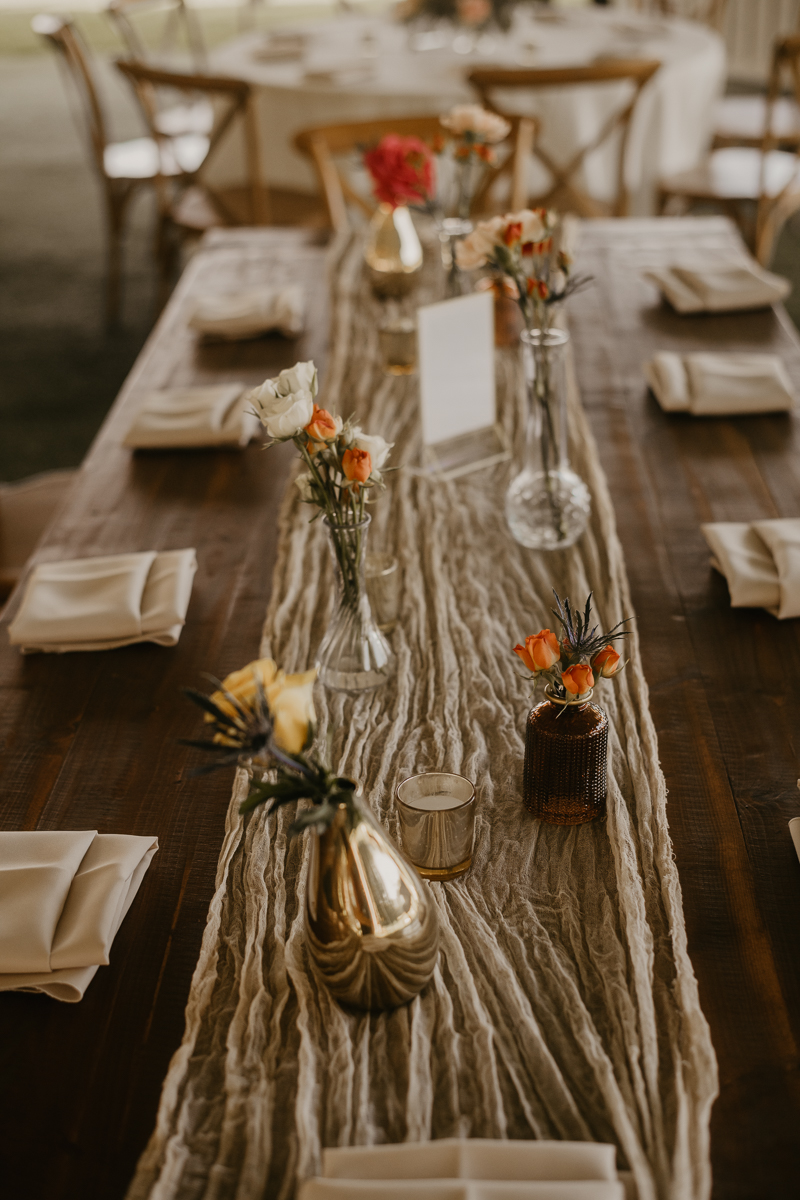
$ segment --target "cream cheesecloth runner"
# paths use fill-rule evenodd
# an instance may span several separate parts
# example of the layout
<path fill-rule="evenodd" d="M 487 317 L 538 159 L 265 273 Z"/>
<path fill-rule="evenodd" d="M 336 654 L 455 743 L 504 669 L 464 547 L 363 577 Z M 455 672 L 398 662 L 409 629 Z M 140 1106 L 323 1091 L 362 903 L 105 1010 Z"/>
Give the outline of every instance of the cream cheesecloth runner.
<path fill-rule="evenodd" d="M 572 402 L 571 455 L 593 498 L 591 525 L 576 547 L 564 553 L 535 553 L 513 543 L 502 515 L 507 468 L 499 467 L 443 485 L 402 472 L 389 476 L 391 490 L 375 506 L 370 549 L 397 552 L 404 575 L 402 616 L 392 636 L 398 674 L 384 689 L 355 699 L 316 691 L 321 738 L 332 727 L 337 768 L 360 780 L 380 820 L 397 837 L 391 790 L 398 781 L 423 769 L 461 772 L 477 783 L 476 856 L 470 871 L 454 883 L 433 885 L 442 928 L 441 957 L 432 981 L 410 1005 L 378 1016 L 347 1013 L 317 983 L 304 949 L 302 916 L 308 837 L 288 838 L 291 811 L 240 819 L 237 810 L 247 786 L 241 773 L 234 789 L 205 935 L 187 1006 L 185 1035 L 167 1074 L 154 1132 L 129 1191 L 129 1200 L 291 1200 L 301 1180 L 320 1173 L 323 1147 L 469 1137 L 614 1142 L 619 1166 L 633 1171 L 641 1200 L 709 1196 L 708 1121 L 717 1086 L 715 1059 L 687 951 L 680 887 L 667 825 L 665 788 L 635 631 L 627 644 L 627 671 L 595 693 L 610 716 L 608 818 L 582 827 L 548 827 L 527 815 L 521 797 L 525 720 L 531 701 L 511 648 L 523 636 L 551 624 L 552 587 L 580 602 L 594 588 L 596 616 L 605 629 L 632 610 L 608 489 L 585 418 Z M 333 316 L 331 355 L 318 401 L 396 443 L 391 461 L 402 465 L 420 448 L 415 379 L 383 375 L 376 341 L 380 307 L 369 292 L 357 239 L 332 252 Z M 291 672 L 312 664 L 330 611 L 333 577 L 323 529 L 290 486 L 281 513 L 281 545 L 262 648 Z M 521 382 L 518 354 L 498 354 L 499 414 L 513 438 L 519 425 Z M 414 303 L 435 299 L 438 270 L 416 291 Z"/>

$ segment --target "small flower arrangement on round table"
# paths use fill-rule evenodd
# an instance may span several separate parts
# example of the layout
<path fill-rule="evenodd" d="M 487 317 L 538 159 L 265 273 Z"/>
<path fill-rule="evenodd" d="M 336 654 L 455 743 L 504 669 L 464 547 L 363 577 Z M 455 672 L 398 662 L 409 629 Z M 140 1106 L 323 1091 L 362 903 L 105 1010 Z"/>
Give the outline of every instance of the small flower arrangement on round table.
<path fill-rule="evenodd" d="M 602 709 L 591 703 L 596 678 L 611 679 L 625 666 L 612 643 L 628 635 L 623 627 L 630 618 L 618 622 L 607 635 L 591 624 L 591 593 L 587 599 L 583 613 L 572 609 L 569 599 L 562 601 L 554 591 L 557 608 L 552 611 L 562 628 L 561 640 L 549 627 L 541 630 L 513 648 L 530 673 L 535 686 L 541 680 L 546 681 L 545 700 L 532 708 L 527 719 L 523 784 L 523 800 L 530 813 L 547 823 L 572 825 L 594 821 L 605 814 L 607 779 L 606 771 L 608 719 Z"/>

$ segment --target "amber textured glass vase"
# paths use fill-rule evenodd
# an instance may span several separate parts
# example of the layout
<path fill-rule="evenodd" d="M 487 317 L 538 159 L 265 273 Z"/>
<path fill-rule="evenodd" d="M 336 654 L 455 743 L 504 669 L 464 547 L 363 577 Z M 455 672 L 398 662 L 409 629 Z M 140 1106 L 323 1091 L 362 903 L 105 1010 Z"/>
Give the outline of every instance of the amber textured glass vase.
<path fill-rule="evenodd" d="M 527 719 L 524 770 L 523 795 L 526 808 L 536 817 L 547 823 L 569 825 L 586 823 L 604 816 L 606 806 L 608 718 L 600 708 L 588 701 L 563 705 L 547 699 L 531 710 Z"/>

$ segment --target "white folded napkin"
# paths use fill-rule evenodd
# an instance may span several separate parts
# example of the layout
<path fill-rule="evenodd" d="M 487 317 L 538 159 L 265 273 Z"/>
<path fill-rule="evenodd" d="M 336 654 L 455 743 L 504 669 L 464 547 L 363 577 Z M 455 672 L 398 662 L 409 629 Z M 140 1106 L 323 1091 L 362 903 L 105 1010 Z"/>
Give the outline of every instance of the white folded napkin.
<path fill-rule="evenodd" d="M 242 340 L 253 338 L 270 331 L 277 331 L 288 337 L 296 337 L 302 332 L 304 320 L 304 297 L 302 287 L 293 284 L 278 288 L 266 286 L 237 293 L 203 297 L 198 300 L 189 319 L 189 327 L 199 334 L 209 339 Z"/>
<path fill-rule="evenodd" d="M 440 1178 L 503 1181 L 616 1180 L 616 1148 L 610 1144 L 545 1140 L 532 1141 L 454 1138 L 425 1142 L 323 1149 L 323 1175 L 328 1178 L 367 1179 L 431 1179 Z"/>
<path fill-rule="evenodd" d="M 646 379 L 663 410 L 670 412 L 685 411 L 697 416 L 739 415 L 790 410 L 794 404 L 794 392 L 791 381 L 781 359 L 774 355 L 745 353 L 695 353 L 682 356 L 672 352 L 659 352 L 645 367 Z"/>
<path fill-rule="evenodd" d="M 364 1180 L 312 1178 L 301 1185 L 297 1200 L 625 1200 L 625 1189 L 621 1182 L 593 1180 L 573 1181 L 470 1181 L 442 1179 Z"/>
<path fill-rule="evenodd" d="M 727 578 L 732 607 L 763 607 L 781 620 L 800 616 L 800 518 L 757 521 L 749 523 L 714 523 L 701 525 L 701 529 L 712 552 L 711 565 Z"/>
<path fill-rule="evenodd" d="M 763 308 L 779 302 L 789 295 L 793 286 L 788 280 L 765 270 L 755 260 L 739 260 L 674 265 L 646 272 L 646 278 L 650 279 L 679 313 L 722 312 Z"/>
<path fill-rule="evenodd" d="M 796 817 L 789 821 L 789 828 L 790 832 L 798 858 L 800 860 L 800 817 Z"/>
<path fill-rule="evenodd" d="M 234 383 L 221 386 L 174 388 L 152 391 L 146 395 L 124 440 L 124 444 L 133 448 L 151 449 L 162 448 L 188 448 L 212 446 L 245 447 L 259 428 L 258 418 L 253 412 L 244 384 Z"/>
<path fill-rule="evenodd" d="M 111 649 L 147 640 L 166 646 L 176 645 L 184 624 L 197 565 L 194 549 L 136 553 L 41 564 L 31 572 L 20 607 L 9 628 L 10 643 L 21 646 L 25 653 L 40 651 L 61 652 Z"/>
<path fill-rule="evenodd" d="M 157 839 L 137 836 L 58 831 L 0 832 L 0 991 L 17 990 L 42 991 L 58 999 L 75 1002 L 81 999 L 98 966 L 108 964 L 112 942 L 158 847 Z"/>

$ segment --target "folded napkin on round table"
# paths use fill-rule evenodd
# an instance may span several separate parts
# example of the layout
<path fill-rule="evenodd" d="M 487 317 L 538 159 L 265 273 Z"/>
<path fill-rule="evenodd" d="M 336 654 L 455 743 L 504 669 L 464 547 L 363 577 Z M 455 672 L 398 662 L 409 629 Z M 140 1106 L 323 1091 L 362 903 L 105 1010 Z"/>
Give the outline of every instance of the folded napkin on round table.
<path fill-rule="evenodd" d="M 0 832 L 0 991 L 17 990 L 42 991 L 58 999 L 74 1002 L 80 1000 L 99 965 L 107 965 L 113 940 L 158 847 L 157 838 L 137 836 L 58 831 Z"/>
<path fill-rule="evenodd" d="M 697 416 L 741 415 L 765 412 L 788 411 L 794 406 L 794 393 L 791 381 L 781 359 L 773 355 L 744 353 L 696 353 L 681 355 L 671 352 L 659 352 L 645 367 L 646 380 L 663 410 L 670 412 L 687 412 Z"/>
<path fill-rule="evenodd" d="M 198 300 L 189 319 L 189 327 L 205 338 L 225 340 L 246 340 L 271 331 L 277 331 L 288 337 L 296 337 L 302 332 L 304 321 L 304 296 L 301 286 L 292 284 L 281 288 L 263 287 L 231 294 L 203 297 Z"/>
<path fill-rule="evenodd" d="M 421 1143 L 323 1149 L 323 1177 L 307 1180 L 300 1189 L 299 1200 L 449 1200 L 624 1200 L 625 1188 L 618 1178 L 615 1165 L 616 1151 L 614 1145 L 583 1142 L 530 1141 L 504 1141 L 488 1139 L 444 1139 Z"/>
<path fill-rule="evenodd" d="M 194 549 L 135 553 L 40 564 L 30 575 L 19 610 L 9 627 L 9 639 L 26 653 L 38 651 L 62 652 L 111 649 L 148 640 L 167 646 L 176 645 L 186 618 L 197 563 Z"/>
<path fill-rule="evenodd" d="M 313 1178 L 301 1185 L 297 1200 L 625 1200 L 625 1189 L 621 1182 L 592 1180 L 574 1181 L 471 1181 L 442 1179 L 382 1180 L 378 1181 Z"/>
<path fill-rule="evenodd" d="M 711 262 L 707 264 L 675 265 L 646 272 L 646 277 L 655 284 L 677 312 L 684 314 L 746 310 L 768 307 L 785 299 L 791 291 L 791 283 L 786 279 L 765 270 L 753 260 L 733 260 L 729 262 Z"/>
<path fill-rule="evenodd" d="M 234 383 L 220 386 L 175 388 L 152 391 L 146 395 L 123 443 L 132 448 L 151 449 L 164 448 L 245 447 L 259 428 L 258 418 L 253 412 L 245 385 Z"/>
<path fill-rule="evenodd" d="M 712 552 L 711 565 L 726 577 L 733 607 L 762 607 L 781 620 L 800 616 L 800 518 L 784 518 L 742 523 L 713 523 L 701 525 L 702 531 Z"/>

